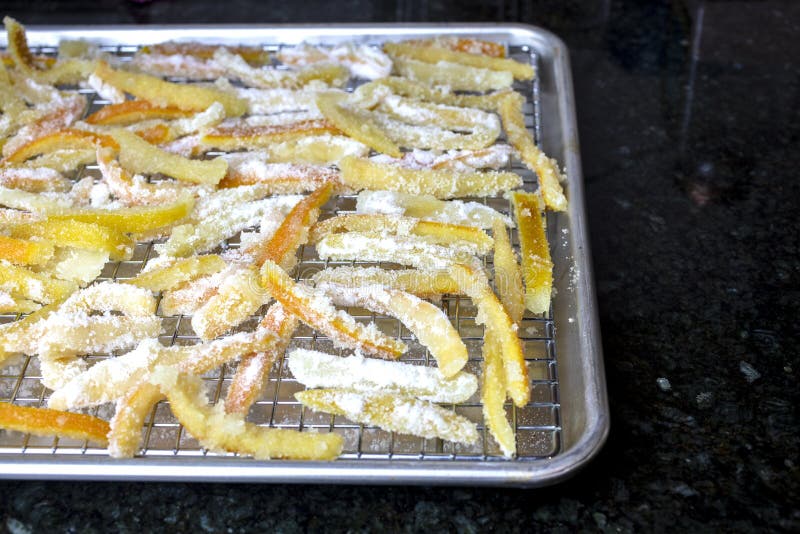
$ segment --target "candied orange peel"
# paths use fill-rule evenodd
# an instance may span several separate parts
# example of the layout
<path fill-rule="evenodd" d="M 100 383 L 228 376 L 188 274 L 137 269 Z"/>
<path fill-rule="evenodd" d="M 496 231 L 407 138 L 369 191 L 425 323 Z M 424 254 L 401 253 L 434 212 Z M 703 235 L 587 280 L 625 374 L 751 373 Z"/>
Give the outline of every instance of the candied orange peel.
<path fill-rule="evenodd" d="M 3 164 L 20 164 L 33 157 L 58 150 L 73 149 L 94 149 L 98 147 L 106 147 L 119 151 L 119 145 L 113 138 L 107 135 L 71 128 L 67 128 L 35 139 L 22 146 L 3 160 Z"/>
<path fill-rule="evenodd" d="M 406 350 L 405 344 L 390 338 L 373 327 L 368 328 L 345 313 L 335 309 L 329 300 L 319 291 L 307 286 L 296 283 L 276 264 L 267 259 L 261 270 L 261 283 L 277 301 L 281 303 L 288 311 L 298 316 L 303 322 L 327 335 L 341 345 L 360 350 L 371 355 L 388 359 L 396 359 Z"/>
<path fill-rule="evenodd" d="M 189 117 L 193 114 L 194 110 L 187 110 L 174 106 L 159 106 L 145 100 L 130 100 L 117 104 L 112 104 L 104 107 L 87 117 L 85 121 L 90 124 L 101 125 L 117 125 L 122 126 L 132 124 L 150 119 L 173 119 Z"/>
<path fill-rule="evenodd" d="M 0 428 L 36 435 L 84 440 L 94 442 L 103 446 L 107 445 L 107 437 L 109 430 L 109 422 L 94 416 L 36 407 L 27 407 L 15 405 L 5 402 L 0 402 Z"/>
<path fill-rule="evenodd" d="M 530 387 L 528 377 L 528 372 L 521 343 L 517 334 L 517 329 L 508 314 L 491 289 L 485 276 L 478 267 L 472 265 L 456 264 L 450 267 L 450 274 L 456 281 L 464 294 L 468 295 L 479 308 L 479 314 L 476 320 L 480 323 L 484 323 L 487 330 L 491 331 L 496 338 L 502 354 L 504 372 L 507 390 L 516 406 L 523 407 L 530 399 Z"/>
<path fill-rule="evenodd" d="M 553 281 L 553 265 L 550 254 L 549 245 L 546 237 L 544 220 L 542 214 L 544 206 L 540 196 L 534 193 L 514 192 L 512 196 L 512 202 L 519 232 L 522 272 L 525 282 L 525 307 L 536 315 L 549 312 Z"/>
<path fill-rule="evenodd" d="M 298 45 L 272 54 L 263 47 L 171 42 L 141 47 L 130 62 L 117 60 L 95 43 L 73 41 L 59 46 L 58 58 L 45 57 L 29 46 L 23 25 L 7 17 L 8 50 L 0 59 L 0 314 L 29 314 L 0 327 L 0 363 L 20 354 L 37 359 L 43 385 L 51 390 L 48 409 L 0 403 L 0 428 L 40 435 L 86 440 L 108 447 L 109 456 L 130 458 L 139 452 L 148 418 L 157 424 L 164 398 L 177 421 L 207 450 L 265 458 L 333 460 L 345 449 L 341 435 L 261 427 L 246 420 L 277 371 L 310 388 L 295 395 L 303 406 L 390 431 L 475 445 L 479 426 L 450 405 L 481 402 L 483 427 L 507 459 L 516 455 L 513 409 L 529 403 L 531 392 L 519 329 L 526 308 L 537 315 L 549 311 L 553 282 L 543 211 L 567 209 L 559 164 L 543 152 L 525 125 L 519 81 L 535 77 L 533 66 L 512 59 L 503 44 L 466 37 L 436 37 L 384 44 Z M 481 348 L 460 329 L 458 301 L 472 300 L 485 333 Z M 233 373 L 223 402 L 203 395 L 203 373 Z M 526 193 L 512 157 L 537 174 L 540 193 Z M 115 402 L 112 421 L 60 410 L 81 410 Z M 337 349 L 337 355 L 296 348 L 310 327 L 314 341 Z M 518 229 L 521 266 L 507 233 Z M 481 349 L 484 369 L 480 378 L 470 373 L 476 364 Z M 181 330 L 170 346 L 165 330 Z M 513 218 L 499 197 L 511 200 Z M 395 361 L 407 352 L 412 363 Z"/>
<path fill-rule="evenodd" d="M 104 82 L 120 90 L 159 106 L 174 106 L 181 109 L 199 111 L 206 109 L 215 102 L 220 102 L 229 116 L 239 116 L 246 112 L 246 104 L 240 99 L 232 95 L 215 89 L 190 85 L 179 84 L 165 81 L 153 76 L 113 69 L 106 62 L 99 62 L 94 74 Z"/>

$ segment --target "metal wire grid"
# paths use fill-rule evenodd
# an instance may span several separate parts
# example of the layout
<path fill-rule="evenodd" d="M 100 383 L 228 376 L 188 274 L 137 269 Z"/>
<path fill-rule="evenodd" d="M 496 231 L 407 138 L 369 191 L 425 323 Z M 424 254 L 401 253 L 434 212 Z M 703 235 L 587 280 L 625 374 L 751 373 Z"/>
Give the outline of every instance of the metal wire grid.
<path fill-rule="evenodd" d="M 389 432 L 332 415 L 306 410 L 292 395 L 303 388 L 289 373 L 285 356 L 275 363 L 261 398 L 251 408 L 249 420 L 257 424 L 274 427 L 340 433 L 345 441 L 343 458 L 370 460 L 461 460 L 488 461 L 502 459 L 501 453 L 483 424 L 479 392 L 466 402 L 449 407 L 478 424 L 481 438 L 476 445 L 467 446 L 437 439 L 427 439 Z M 559 386 L 556 370 L 556 343 L 552 310 L 545 316 L 526 315 L 519 330 L 531 376 L 531 402 L 520 409 L 507 402 L 506 410 L 517 435 L 517 461 L 533 461 L 558 454 L 561 449 Z M 142 430 L 140 457 L 167 456 L 195 457 L 209 454 L 183 428 L 172 414 L 165 400 L 155 405 Z M 22 357 L 0 369 L 0 401 L 29 406 L 46 406 L 50 391 L 41 384 L 41 374 L 36 357 Z M 104 455 L 105 451 L 76 440 L 46 438 L 0 430 L 0 454 Z M 446 294 L 438 304 L 454 324 L 468 348 L 469 360 L 465 370 L 480 375 L 483 327 L 475 322 L 477 311 L 470 299 Z M 362 322 L 373 322 L 385 333 L 401 339 L 410 348 L 401 361 L 424 365 L 432 365 L 431 355 L 397 319 L 358 308 L 347 308 L 347 312 Z M 98 280 L 120 280 L 133 277 L 157 254 L 151 242 L 137 244 L 132 260 L 108 263 Z M 321 261 L 312 247 L 302 247 L 298 253 L 301 260 L 295 272 L 295 280 L 305 281 L 323 268 L 342 265 L 398 267 L 392 264 Z M 190 345 L 198 342 L 188 316 L 163 316 L 161 343 Z M 541 136 L 538 80 L 514 85 L 516 90 L 529 97 L 525 107 L 526 124 L 538 140 Z M 301 347 L 342 354 L 330 340 L 302 324 L 296 332 L 288 350 Z M 203 377 L 213 403 L 224 397 L 236 366 L 227 364 Z M 355 196 L 340 196 L 324 207 L 322 218 L 355 211 Z M 536 188 L 536 177 L 517 160 L 508 166 L 523 177 L 526 189 Z M 536 55 L 525 46 L 509 49 L 510 57 L 536 65 Z M 548 213 L 548 239 L 554 244 L 560 235 L 559 218 Z M 501 198 L 483 198 L 483 203 L 509 214 L 509 203 Z M 109 52 L 128 58 L 138 49 L 132 46 L 106 47 Z M 113 415 L 113 405 L 104 405 L 88 412 L 107 419 Z M 90 113 L 106 103 L 90 90 L 82 90 L 91 100 Z M 238 247 L 239 235 L 222 244 L 223 248 Z M 19 315 L 0 315 L 0 324 L 20 319 Z M 96 167 L 88 166 L 79 173 L 78 178 L 96 173 Z M 257 316 L 240 328 L 244 331 L 254 326 L 261 317 Z M 88 362 L 112 356 L 107 354 L 87 355 Z M 43 48 L 38 53 L 55 54 L 55 49 Z M 512 230 L 512 243 L 518 247 L 518 237 Z"/>

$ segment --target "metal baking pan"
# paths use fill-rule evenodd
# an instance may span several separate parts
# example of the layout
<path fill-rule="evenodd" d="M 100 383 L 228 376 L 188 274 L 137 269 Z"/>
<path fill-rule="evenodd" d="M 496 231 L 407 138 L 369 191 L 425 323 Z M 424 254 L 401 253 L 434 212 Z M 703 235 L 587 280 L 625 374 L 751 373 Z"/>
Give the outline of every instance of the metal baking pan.
<path fill-rule="evenodd" d="M 86 39 L 100 43 L 113 53 L 130 56 L 138 46 L 172 40 L 197 40 L 216 43 L 261 45 L 270 50 L 303 42 L 330 44 L 348 41 L 378 45 L 385 41 L 440 35 L 474 36 L 506 44 L 512 58 L 532 62 L 538 72 L 535 81 L 514 86 L 527 97 L 526 118 L 539 144 L 566 169 L 569 210 L 564 213 L 548 213 L 548 231 L 554 264 L 555 293 L 549 315 L 526 318 L 520 329 L 531 373 L 532 403 L 521 409 L 507 406 L 518 436 L 518 456 L 512 460 L 502 459 L 483 429 L 479 400 L 454 407 L 456 411 L 476 420 L 484 435 L 478 446 L 466 448 L 447 442 L 398 435 L 305 411 L 294 400 L 291 394 L 301 387 L 293 381 L 282 360 L 273 371 L 263 399 L 252 409 L 251 421 L 286 428 L 316 428 L 345 435 L 345 454 L 334 462 L 263 461 L 206 452 L 186 434 L 164 405 L 156 408 L 143 431 L 143 448 L 136 458 L 118 461 L 85 444 L 0 431 L 0 478 L 32 479 L 151 480 L 386 484 L 481 485 L 534 487 L 553 484 L 573 474 L 596 454 L 608 434 L 609 417 L 584 207 L 583 189 L 568 51 L 562 41 L 548 31 L 529 25 L 485 25 L 175 26 L 29 27 L 28 40 L 39 53 L 54 53 L 60 39 Z M 0 401 L 44 406 L 49 392 L 39 384 L 36 359 L 26 358 L 0 369 Z M 475 310 L 468 301 L 445 297 L 441 303 L 468 344 L 479 348 L 470 352 L 469 370 L 479 371 L 482 329 L 474 323 Z M 101 278 L 120 279 L 133 276 L 151 256 L 152 244 L 138 244 L 134 260 L 108 265 Z M 163 342 L 191 342 L 193 333 L 184 318 L 166 318 Z M 300 331 L 293 342 L 299 346 L 328 348 L 327 341 L 310 331 Z M 219 395 L 231 377 L 231 370 L 225 368 L 207 377 Z M 527 189 L 535 187 L 535 177 L 517 162 L 511 167 L 523 176 Z M 300 252 L 306 267 L 323 267 L 310 250 Z M 509 203 L 502 199 L 484 199 L 494 207 L 507 212 Z M 334 208 L 337 212 L 352 209 L 352 199 L 342 198 Z M 0 323 L 16 320 L 17 316 L 1 316 Z M 377 322 L 394 319 L 371 316 Z"/>

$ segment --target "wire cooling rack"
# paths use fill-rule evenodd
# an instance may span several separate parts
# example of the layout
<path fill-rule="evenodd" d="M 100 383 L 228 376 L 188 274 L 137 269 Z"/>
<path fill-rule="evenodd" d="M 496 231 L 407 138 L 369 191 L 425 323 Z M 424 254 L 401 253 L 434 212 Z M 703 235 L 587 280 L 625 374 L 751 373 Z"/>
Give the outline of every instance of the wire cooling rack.
<path fill-rule="evenodd" d="M 473 446 L 400 434 L 353 422 L 345 418 L 308 410 L 293 398 L 295 392 L 305 389 L 289 373 L 286 357 L 281 357 L 275 364 L 260 399 L 252 407 L 248 420 L 256 424 L 273 427 L 339 433 L 344 439 L 343 460 L 431 460 L 506 461 L 483 424 L 479 392 L 465 403 L 446 406 L 478 424 L 480 440 Z M 531 401 L 520 409 L 506 402 L 506 410 L 517 436 L 517 456 L 510 462 L 533 462 L 558 455 L 562 447 L 559 384 L 556 368 L 556 340 L 552 309 L 544 316 L 525 315 L 519 330 L 531 379 Z M 168 457 L 209 457 L 222 455 L 204 450 L 183 428 L 172 414 L 167 401 L 161 401 L 154 407 L 143 427 L 139 458 Z M 26 406 L 46 406 L 50 391 L 41 384 L 41 374 L 36 357 L 19 357 L 0 368 L 0 401 Z M 0 430 L 0 457 L 13 455 L 104 456 L 106 451 L 76 440 L 47 438 Z M 468 298 L 445 294 L 436 304 L 447 314 L 468 348 L 467 371 L 481 375 L 483 327 L 475 322 L 477 310 Z M 433 365 L 430 354 L 397 319 L 358 308 L 344 308 L 359 321 L 375 323 L 380 330 L 405 342 L 410 348 L 401 361 L 422 365 Z M 132 260 L 107 263 L 98 281 L 129 279 L 136 275 L 156 255 L 152 242 L 137 244 Z M 200 342 L 191 329 L 191 316 L 162 316 L 162 345 L 190 345 Z M 297 252 L 301 261 L 294 272 L 296 280 L 306 280 L 323 268 L 344 265 L 398 267 L 392 264 L 322 261 L 317 257 L 313 247 L 303 247 Z M 529 82 L 517 82 L 513 88 L 528 98 L 524 108 L 526 124 L 537 140 L 541 137 L 539 78 Z M 331 340 L 301 324 L 288 348 L 315 349 L 339 354 Z M 235 370 L 235 362 L 206 374 L 204 380 L 210 397 L 214 403 L 224 397 Z M 339 195 L 324 207 L 322 218 L 355 211 L 355 197 Z M 563 237 L 558 214 L 548 213 L 548 237 L 553 248 Z M 537 65 L 537 54 L 527 46 L 508 47 L 510 57 Z M 536 189 L 536 177 L 515 159 L 508 167 L 523 177 L 526 191 Z M 123 59 L 133 56 L 137 46 L 110 46 L 102 49 Z M 504 213 L 509 214 L 509 202 L 502 198 L 482 198 L 484 203 Z M 81 89 L 91 103 L 87 114 L 108 103 L 92 91 Z M 87 412 L 108 419 L 113 415 L 113 406 L 105 405 Z M 98 176 L 97 166 L 86 166 L 74 177 Z M 242 331 L 253 328 L 261 316 L 255 316 L 241 326 Z M 19 320 L 20 315 L 0 315 L 0 324 Z M 35 53 L 55 56 L 56 48 L 39 47 Z M 238 235 L 222 245 L 222 249 L 239 246 Z M 108 354 L 85 355 L 88 362 L 113 356 Z M 518 247 L 517 230 L 512 230 L 512 243 Z M 276 51 L 279 46 L 264 46 L 267 50 Z M 349 89 L 354 88 L 357 82 L 350 80 Z M 202 469 L 202 459 L 193 464 Z M 241 462 L 257 462 L 242 457 Z"/>

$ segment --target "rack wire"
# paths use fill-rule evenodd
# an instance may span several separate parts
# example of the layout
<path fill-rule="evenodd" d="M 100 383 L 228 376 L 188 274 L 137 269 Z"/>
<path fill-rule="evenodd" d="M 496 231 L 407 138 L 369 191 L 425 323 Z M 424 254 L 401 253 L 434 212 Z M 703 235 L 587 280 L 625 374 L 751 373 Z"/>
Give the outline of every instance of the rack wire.
<path fill-rule="evenodd" d="M 285 356 L 275 363 L 260 399 L 252 407 L 248 420 L 263 426 L 338 433 L 344 437 L 343 459 L 362 460 L 447 460 L 506 461 L 483 424 L 479 392 L 463 404 L 445 406 L 477 423 L 480 433 L 478 444 L 472 446 L 399 434 L 356 423 L 345 418 L 307 410 L 292 395 L 303 388 L 290 374 Z M 506 409 L 517 436 L 517 455 L 513 461 L 527 462 L 555 456 L 561 451 L 561 425 L 558 376 L 556 370 L 556 337 L 552 308 L 548 314 L 537 316 L 526 313 L 519 330 L 531 379 L 531 401 L 520 409 L 507 402 Z M 161 401 L 154 408 L 143 426 L 141 448 L 137 456 L 144 458 L 162 456 L 195 457 L 219 454 L 206 451 L 183 428 L 170 411 L 167 401 Z M 37 357 L 21 356 L 0 368 L 0 401 L 27 406 L 46 406 L 50 391 L 43 386 Z M 106 451 L 76 440 L 45 438 L 0 429 L 0 455 L 105 455 Z M 445 294 L 437 304 L 446 313 L 466 344 L 470 356 L 465 370 L 480 375 L 483 327 L 476 322 L 477 309 L 468 298 Z M 373 322 L 385 333 L 401 339 L 410 348 L 400 361 L 422 365 L 433 365 L 431 355 L 397 319 L 358 308 L 344 308 L 360 322 Z M 129 279 L 136 275 L 156 254 L 152 242 L 137 244 L 131 260 L 107 263 L 98 281 Z M 191 316 L 162 316 L 162 334 L 159 338 L 163 345 L 190 345 L 200 342 L 191 329 Z M 294 280 L 304 281 L 323 268 L 342 265 L 398 267 L 392 264 L 321 261 L 312 247 L 301 247 Z M 514 88 L 526 96 L 525 120 L 537 140 L 541 138 L 539 83 L 536 78 L 530 82 L 517 82 Z M 329 339 L 301 324 L 287 350 L 300 347 L 342 354 Z M 227 364 L 203 377 L 213 403 L 224 397 L 235 370 L 235 364 Z M 355 211 L 355 196 L 339 196 L 323 208 L 322 218 Z M 521 176 L 528 191 L 536 188 L 536 177 L 515 159 L 508 167 Z M 537 65 L 534 51 L 525 46 L 508 48 L 510 57 Z M 548 237 L 552 245 L 560 238 L 559 216 L 548 212 Z M 502 198 L 482 198 L 484 203 L 504 213 L 509 214 L 509 202 Z M 124 59 L 133 55 L 137 48 L 129 45 L 103 48 Z M 90 90 L 81 90 L 91 102 L 88 114 L 106 103 Z M 114 406 L 104 405 L 87 412 L 108 419 L 113 415 Z M 87 166 L 75 177 L 96 176 L 97 167 Z M 19 320 L 20 315 L 0 315 L 0 324 Z M 84 356 L 89 362 L 114 356 L 107 353 Z M 223 249 L 238 246 L 238 236 L 221 245 Z M 43 47 L 34 52 L 55 56 L 56 49 Z M 240 328 L 245 331 L 258 323 L 258 315 Z M 511 234 L 512 244 L 519 247 L 515 229 Z M 280 47 L 264 47 L 275 52 Z M 241 458 L 243 462 L 256 460 Z"/>

